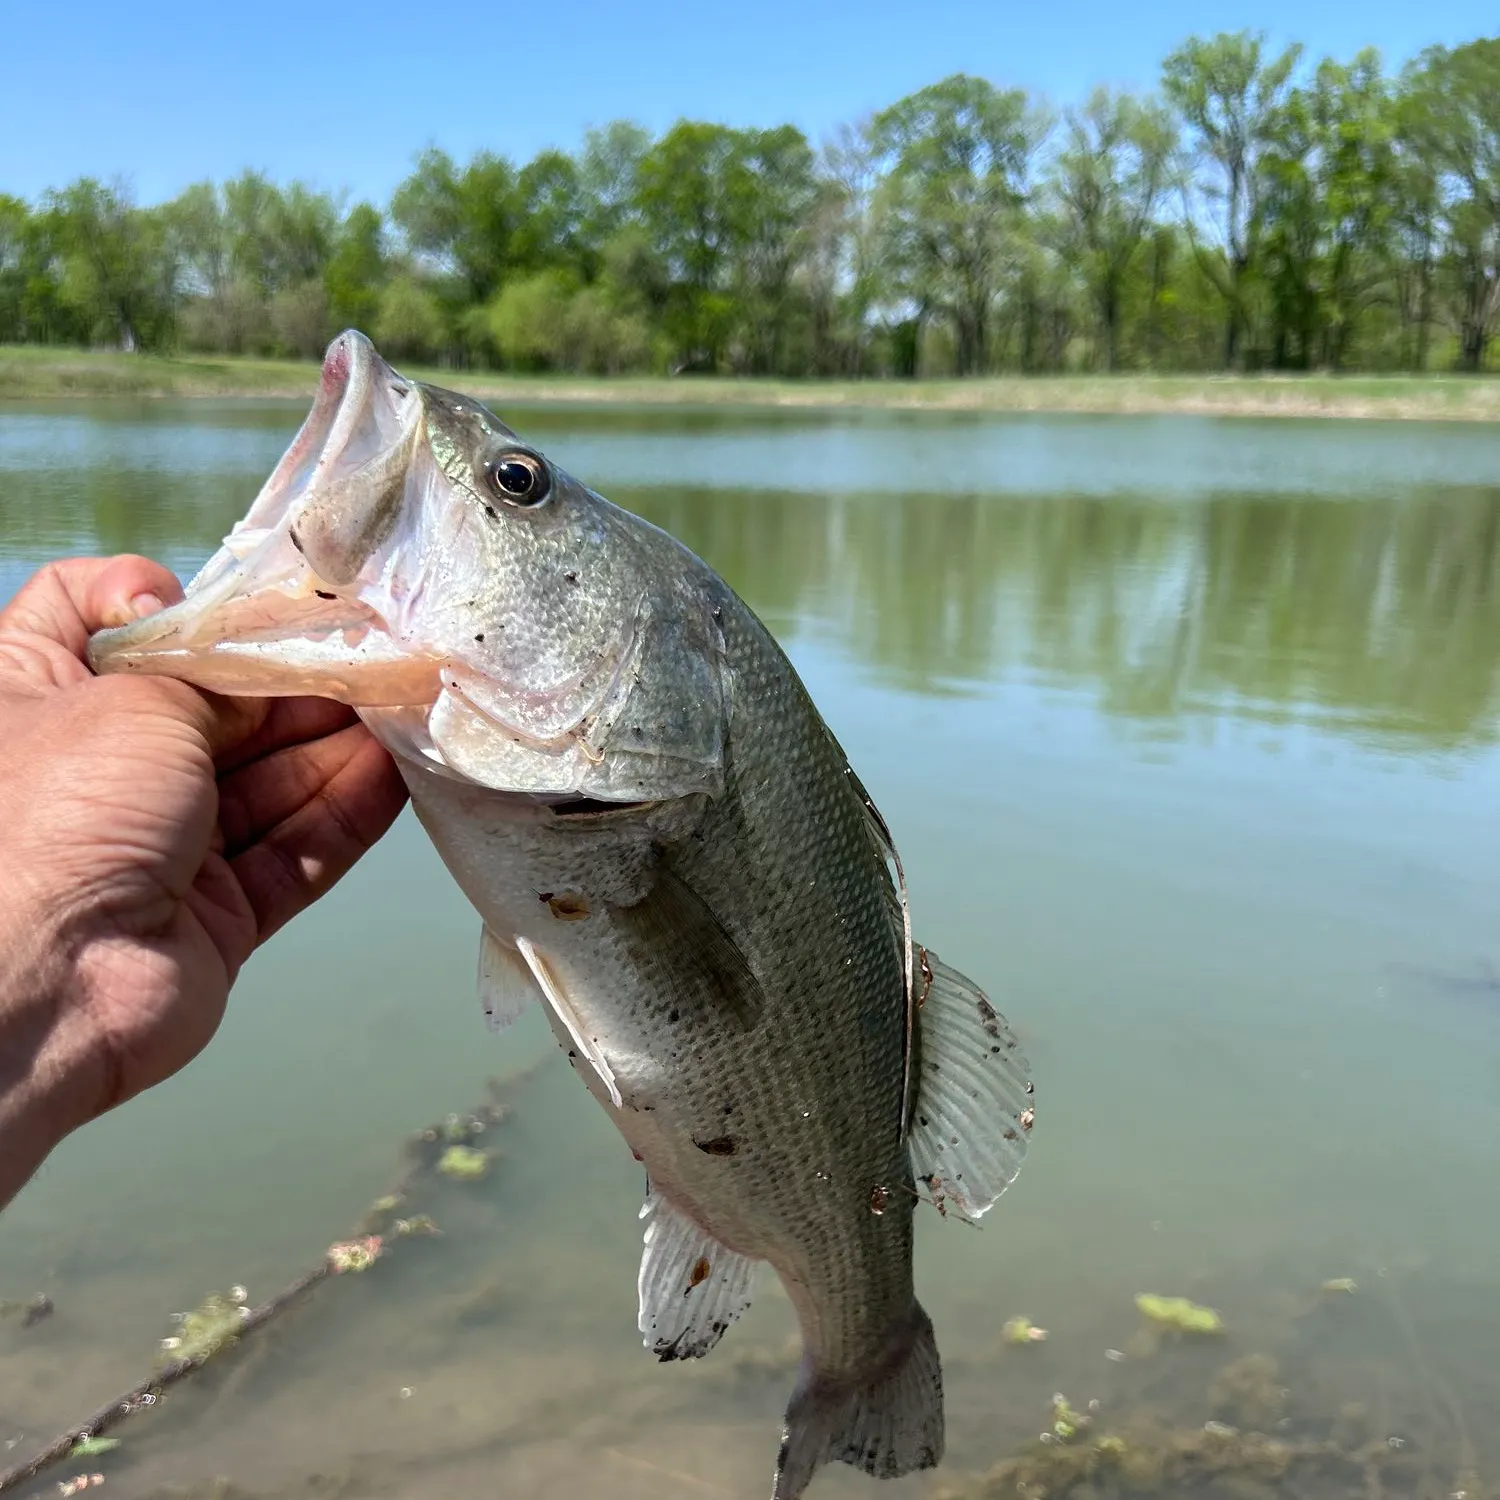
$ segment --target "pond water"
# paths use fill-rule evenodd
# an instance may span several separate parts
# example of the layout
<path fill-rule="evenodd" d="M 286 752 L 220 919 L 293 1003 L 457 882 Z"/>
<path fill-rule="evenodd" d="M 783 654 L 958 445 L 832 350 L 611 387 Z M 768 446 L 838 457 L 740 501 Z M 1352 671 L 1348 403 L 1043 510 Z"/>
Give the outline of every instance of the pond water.
<path fill-rule="evenodd" d="M 918 1282 L 945 1356 L 950 1454 L 940 1473 L 882 1485 L 837 1465 L 814 1481 L 815 1497 L 1018 1494 L 1007 1459 L 1084 1450 L 1038 1443 L 1054 1392 L 1101 1405 L 1083 1444 L 1116 1430 L 1154 1451 L 1133 1482 L 1157 1493 L 1436 1496 L 1500 1492 L 1500 976 L 1500 430 L 1474 425 L 609 410 L 501 413 L 592 486 L 673 531 L 733 583 L 782 641 L 893 829 L 908 869 L 918 935 L 983 984 L 1023 1037 L 1037 1078 L 1039 1117 L 1023 1176 L 977 1230 L 919 1213 Z M 425 1179 L 413 1201 L 445 1230 L 327 1285 L 120 1431 L 122 1448 L 30 1484 L 102 1468 L 112 1495 L 766 1496 L 793 1365 L 791 1308 L 767 1278 L 751 1311 L 704 1362 L 658 1366 L 634 1331 L 641 1172 L 533 1014 L 501 1038 L 485 1031 L 473 987 L 478 924 L 409 814 L 353 876 L 249 964 L 218 1040 L 176 1080 L 70 1140 L 0 1219 L 0 1298 L 50 1295 L 57 1312 L 31 1329 L 0 1321 L 1 1468 L 148 1372 L 171 1315 L 236 1282 L 258 1302 L 317 1262 L 391 1184 L 410 1133 L 482 1098 L 487 1076 L 516 1074 L 492 1172 L 475 1186 Z M 295 404 L 207 403 L 0 405 L 0 600 L 44 559 L 75 552 L 144 551 L 189 574 L 244 509 L 303 415 Z M 1142 1291 L 1187 1296 L 1221 1311 L 1224 1334 L 1148 1347 L 1133 1300 Z M 1264 1431 L 1294 1459 L 1237 1449 L 1207 1421 Z M 1041 1344 L 1005 1346 L 1001 1325 L 1020 1314 L 1051 1331 Z M 1246 1354 L 1278 1363 L 1241 1365 L 1239 1398 L 1215 1377 Z M 1082 1493 L 1111 1493 L 1123 1481 L 1107 1462 Z M 1039 1469 L 1025 1493 L 1063 1492 Z"/>

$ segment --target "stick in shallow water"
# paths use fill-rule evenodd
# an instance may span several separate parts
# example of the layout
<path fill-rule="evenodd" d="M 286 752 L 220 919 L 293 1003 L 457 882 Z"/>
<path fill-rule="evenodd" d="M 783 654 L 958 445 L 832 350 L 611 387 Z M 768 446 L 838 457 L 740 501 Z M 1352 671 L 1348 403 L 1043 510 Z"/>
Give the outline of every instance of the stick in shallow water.
<path fill-rule="evenodd" d="M 69 1458 L 79 1443 L 99 1438 L 139 1412 L 153 1407 L 167 1390 L 206 1365 L 222 1348 L 259 1328 L 332 1276 L 365 1269 L 406 1235 L 438 1232 L 425 1216 L 395 1217 L 395 1211 L 420 1176 L 435 1168 L 454 1147 L 472 1150 L 471 1143 L 488 1125 L 501 1123 L 509 1115 L 509 1098 L 530 1080 L 551 1055 L 505 1079 L 487 1079 L 485 1098 L 477 1108 L 426 1128 L 408 1141 L 409 1163 L 390 1192 L 377 1199 L 363 1216 L 354 1239 L 330 1246 L 321 1261 L 257 1307 L 240 1307 L 234 1323 L 221 1336 L 204 1341 L 62 1433 L 26 1461 L 0 1472 L 0 1495 L 14 1489 Z M 392 1228 L 383 1235 L 372 1232 L 387 1220 Z M 450 1175 L 475 1175 L 471 1170 Z"/>

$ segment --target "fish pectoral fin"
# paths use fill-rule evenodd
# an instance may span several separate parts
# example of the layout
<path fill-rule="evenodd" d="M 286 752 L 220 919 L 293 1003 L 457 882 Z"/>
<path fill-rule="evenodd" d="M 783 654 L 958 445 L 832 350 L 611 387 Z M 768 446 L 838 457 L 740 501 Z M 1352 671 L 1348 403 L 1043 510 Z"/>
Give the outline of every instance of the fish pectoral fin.
<path fill-rule="evenodd" d="M 658 1193 L 649 1192 L 641 1214 L 647 1221 L 638 1283 L 640 1328 L 645 1346 L 662 1361 L 702 1357 L 715 1346 L 728 1326 L 739 1318 L 750 1304 L 758 1262 L 725 1247 Z"/>
<path fill-rule="evenodd" d="M 581 1056 L 586 1059 L 604 1086 L 614 1107 L 623 1108 L 623 1100 L 613 1071 L 597 1038 L 589 1035 L 582 1018 L 546 956 L 527 938 L 517 937 L 517 948 L 551 1008 L 563 1023 Z"/>
<path fill-rule="evenodd" d="M 493 1032 L 502 1031 L 515 1022 L 531 1003 L 543 997 L 531 970 L 516 948 L 501 943 L 485 926 L 482 930 L 478 967 L 478 989 L 487 1024 Z"/>
<path fill-rule="evenodd" d="M 908 1137 L 913 1170 L 939 1205 L 951 1204 L 966 1218 L 977 1218 L 987 1211 L 1016 1177 L 1025 1156 L 1034 1113 L 1030 1066 L 1006 1020 L 973 982 L 918 945 L 919 1065 L 916 1096 Z"/>
<path fill-rule="evenodd" d="M 699 1011 L 708 999 L 738 1032 L 753 1032 L 765 1009 L 766 996 L 745 955 L 705 900 L 665 863 L 660 864 L 650 893 L 634 906 L 611 909 L 619 926 L 632 940 L 658 987 L 680 998 L 682 1007 L 689 1015 Z"/>

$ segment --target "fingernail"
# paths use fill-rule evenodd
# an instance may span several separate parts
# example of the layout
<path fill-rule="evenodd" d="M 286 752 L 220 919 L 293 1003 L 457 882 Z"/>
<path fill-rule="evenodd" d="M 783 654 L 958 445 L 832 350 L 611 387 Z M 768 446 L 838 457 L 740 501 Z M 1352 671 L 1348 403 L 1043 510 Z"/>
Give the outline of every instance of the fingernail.
<path fill-rule="evenodd" d="M 164 608 L 163 601 L 153 594 L 148 592 L 143 592 L 134 596 L 129 603 L 134 618 L 143 618 L 160 611 Z"/>

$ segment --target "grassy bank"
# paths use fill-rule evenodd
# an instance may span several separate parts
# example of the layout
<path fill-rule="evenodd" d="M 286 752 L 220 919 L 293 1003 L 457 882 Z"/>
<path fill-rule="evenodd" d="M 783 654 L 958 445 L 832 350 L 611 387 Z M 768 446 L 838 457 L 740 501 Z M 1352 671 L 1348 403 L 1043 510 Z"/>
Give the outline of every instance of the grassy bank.
<path fill-rule="evenodd" d="M 740 405 L 803 408 L 927 409 L 961 411 L 1159 414 L 1181 412 L 1234 416 L 1331 417 L 1385 419 L 1500 420 L 1500 378 L 1365 376 L 1156 376 L 1152 375 L 1008 377 L 959 381 L 787 381 L 746 379 L 525 377 L 408 368 L 407 373 L 457 387 L 499 406 L 540 402 L 701 406 Z M 22 347 L 0 347 L 0 399 L 121 396 L 142 398 L 235 396 L 311 398 L 318 367 L 310 362 L 203 356 L 167 358 Z"/>

